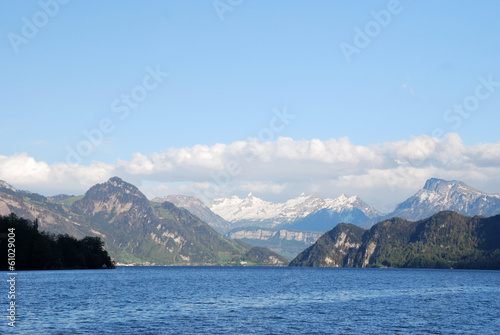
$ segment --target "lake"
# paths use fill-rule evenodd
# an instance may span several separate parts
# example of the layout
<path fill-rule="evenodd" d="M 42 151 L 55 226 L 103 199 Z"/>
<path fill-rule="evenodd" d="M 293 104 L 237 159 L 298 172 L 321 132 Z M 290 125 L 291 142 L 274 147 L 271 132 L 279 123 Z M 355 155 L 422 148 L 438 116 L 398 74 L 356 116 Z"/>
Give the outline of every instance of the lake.
<path fill-rule="evenodd" d="M 7 318 L 3 316 L 0 333 L 27 334 L 500 334 L 500 271 L 402 269 L 300 268 L 224 267 L 119 267 L 115 270 L 28 271 L 18 273 L 16 279 L 16 328 L 7 327 Z M 4 271 L 2 281 L 5 292 L 1 307 L 7 317 L 8 274 Z"/>

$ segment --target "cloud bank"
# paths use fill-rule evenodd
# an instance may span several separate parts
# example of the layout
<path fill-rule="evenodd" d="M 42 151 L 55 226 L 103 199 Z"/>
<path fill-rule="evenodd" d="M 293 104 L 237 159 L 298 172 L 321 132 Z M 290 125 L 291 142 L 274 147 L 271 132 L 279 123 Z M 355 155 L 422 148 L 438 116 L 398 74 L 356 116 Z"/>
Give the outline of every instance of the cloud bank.
<path fill-rule="evenodd" d="M 276 140 L 262 143 L 257 140 L 239 141 L 228 144 L 203 145 L 181 148 L 174 148 L 147 156 L 136 152 L 130 161 L 118 160 L 113 164 L 94 162 L 88 166 L 64 163 L 50 164 L 36 160 L 25 153 L 8 156 L 0 156 L 0 178 L 20 189 L 27 189 L 49 195 L 58 193 L 81 194 L 94 184 L 106 181 L 109 177 L 118 176 L 136 185 L 149 197 L 173 194 L 195 195 L 207 203 L 213 198 L 234 195 L 244 196 L 250 192 L 267 200 L 283 201 L 304 192 L 308 193 L 317 192 L 324 197 L 336 197 L 342 193 L 361 196 L 367 203 L 382 211 L 388 211 L 422 187 L 428 178 L 435 177 L 451 180 L 461 180 L 474 187 L 492 193 L 500 193 L 500 142 L 479 144 L 470 146 L 464 145 L 458 134 L 449 133 L 444 140 L 423 135 L 408 140 L 365 146 L 353 144 L 348 138 L 332 139 L 324 141 L 316 139 L 298 141 L 282 137 Z"/>

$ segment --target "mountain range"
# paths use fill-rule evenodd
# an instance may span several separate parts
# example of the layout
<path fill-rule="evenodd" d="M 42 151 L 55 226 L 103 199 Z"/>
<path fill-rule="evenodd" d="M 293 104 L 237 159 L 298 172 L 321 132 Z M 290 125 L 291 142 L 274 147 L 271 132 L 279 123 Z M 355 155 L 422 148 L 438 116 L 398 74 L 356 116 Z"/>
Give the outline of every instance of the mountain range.
<path fill-rule="evenodd" d="M 423 220 L 413 221 L 397 218 L 381 221 L 368 230 L 351 224 L 342 223 L 326 233 L 311 246 L 298 255 L 289 266 L 353 267 L 386 267 L 465 268 L 500 269 L 500 215 L 489 217 L 476 216 L 472 217 L 462 215 L 456 212 L 448 211 L 443 211 Z"/>
<path fill-rule="evenodd" d="M 471 216 L 478 215 L 490 216 L 500 213 L 500 195 L 481 192 L 459 181 L 448 181 L 431 177 L 425 184 L 424 188 L 397 206 L 393 212 L 385 215 L 381 214 L 365 203 L 357 196 L 350 197 L 343 195 L 335 199 L 322 199 L 316 194 L 308 196 L 303 194 L 297 198 L 276 204 L 262 200 L 250 194 L 245 200 L 236 197 L 216 199 L 208 206 L 228 222 L 225 227 L 226 236 L 230 238 L 239 238 L 253 245 L 265 246 L 292 260 L 301 250 L 310 246 L 318 236 L 318 232 L 325 232 L 330 230 L 339 223 L 351 223 L 364 228 L 369 228 L 379 221 L 395 217 L 399 217 L 411 220 L 420 220 L 444 210 L 452 210 L 462 214 Z M 234 229 L 227 232 L 228 225 Z M 296 231 L 303 231 L 305 234 L 297 234 Z"/>
<path fill-rule="evenodd" d="M 323 199 L 316 193 L 308 196 L 303 193 L 298 197 L 287 201 L 283 203 L 274 203 L 266 201 L 254 196 L 250 193 L 246 198 L 242 199 L 236 196 L 229 198 L 218 198 L 213 200 L 209 206 L 210 210 L 217 214 L 232 224 L 233 228 L 249 226 L 256 226 L 264 228 L 272 228 L 277 226 L 295 229 L 294 223 L 320 211 L 324 210 L 332 216 L 341 220 L 355 220 L 357 224 L 361 224 L 372 218 L 381 216 L 376 210 L 365 203 L 357 196 L 349 197 L 343 194 L 339 197 L 335 199 Z M 309 230 L 318 230 L 311 226 Z M 305 224 L 298 224 L 302 227 Z"/>
<path fill-rule="evenodd" d="M 0 183 L 0 214 L 5 215 L 12 213 L 30 220 L 38 219 L 39 229 L 52 233 L 72 235 L 79 238 L 88 235 L 101 237 L 112 258 L 118 263 L 152 265 L 284 265 L 289 262 L 281 256 L 267 249 L 253 247 L 241 241 L 226 239 L 206 223 L 185 209 L 177 207 L 169 202 L 158 203 L 149 201 L 135 186 L 125 182 L 116 176 L 104 183 L 93 186 L 84 195 L 75 197 L 63 196 L 53 200 L 38 194 L 17 190 L 5 182 Z"/>
<path fill-rule="evenodd" d="M 285 264 L 286 260 L 280 257 L 278 253 L 292 259 L 301 251 L 310 246 L 326 231 L 330 230 L 340 223 L 348 223 L 367 228 L 378 222 L 397 217 L 414 221 L 421 220 L 443 210 L 452 210 L 467 216 L 479 215 L 488 216 L 500 214 L 500 195 L 482 192 L 458 181 L 447 181 L 435 178 L 429 179 L 421 190 L 397 206 L 391 214 L 383 215 L 363 202 L 358 196 L 341 196 L 335 199 L 323 199 L 317 194 L 299 196 L 282 203 L 274 203 L 262 200 L 250 194 L 244 200 L 237 197 L 214 199 L 208 206 L 195 197 L 176 195 L 155 198 L 151 202 L 134 186 L 115 177 L 102 184 L 95 185 L 83 195 L 77 196 L 61 194 L 49 197 L 27 191 L 17 190 L 6 182 L 0 180 L 0 216 L 12 213 L 30 220 L 39 219 L 39 229 L 58 234 L 67 234 L 80 238 L 88 235 L 102 237 L 113 258 L 120 263 L 149 264 L 232 264 L 255 263 L 248 258 L 252 246 L 269 248 L 266 264 Z M 257 254 L 262 255 L 263 248 Z"/>
<path fill-rule="evenodd" d="M 402 203 L 398 204 L 393 212 L 384 215 L 368 205 L 358 196 L 349 197 L 343 194 L 335 199 L 323 199 L 317 194 L 307 196 L 303 193 L 298 197 L 282 203 L 274 203 L 265 201 L 250 194 L 247 198 L 243 199 L 236 197 L 214 199 L 208 207 L 215 213 L 230 223 L 233 228 L 248 227 L 289 229 L 294 230 L 321 231 L 328 231 L 341 222 L 354 224 L 361 227 L 368 228 L 379 221 L 395 217 L 399 217 L 411 220 L 419 220 L 430 216 L 440 211 L 451 210 L 466 215 L 472 216 L 477 215 L 489 216 L 500 214 L 500 194 L 489 194 L 473 188 L 460 181 L 448 181 L 435 178 L 428 179 L 423 188 Z"/>

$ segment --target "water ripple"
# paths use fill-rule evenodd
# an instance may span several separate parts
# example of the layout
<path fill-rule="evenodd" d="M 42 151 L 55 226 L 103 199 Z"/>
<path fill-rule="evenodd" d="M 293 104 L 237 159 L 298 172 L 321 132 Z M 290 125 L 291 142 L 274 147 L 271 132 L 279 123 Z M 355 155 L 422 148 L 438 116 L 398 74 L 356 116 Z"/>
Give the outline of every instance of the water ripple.
<path fill-rule="evenodd" d="M 19 273 L 19 280 L 25 284 L 19 287 L 17 333 L 22 334 L 302 334 L 457 334 L 496 334 L 500 326 L 500 272 L 482 271 L 383 269 L 299 269 L 277 268 L 229 268 L 207 267 L 194 268 L 170 267 L 126 267 L 111 271 L 43 271 Z M 7 329 L 4 323 L 0 328 L 0 333 L 6 333 Z"/>

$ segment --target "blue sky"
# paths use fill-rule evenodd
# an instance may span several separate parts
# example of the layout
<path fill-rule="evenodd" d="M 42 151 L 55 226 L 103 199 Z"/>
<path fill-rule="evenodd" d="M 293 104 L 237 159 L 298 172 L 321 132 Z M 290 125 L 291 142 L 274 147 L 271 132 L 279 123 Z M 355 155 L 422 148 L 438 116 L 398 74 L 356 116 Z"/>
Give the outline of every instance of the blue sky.
<path fill-rule="evenodd" d="M 0 13 L 0 45 L 2 120 L 0 127 L 0 179 L 49 195 L 59 189 L 80 194 L 90 185 L 116 173 L 137 184 L 149 196 L 172 192 L 197 193 L 193 190 L 215 182 L 210 175 L 225 170 L 230 155 L 237 155 L 234 143 L 259 137 L 271 152 L 252 161 L 252 176 L 237 172 L 212 195 L 219 196 L 252 192 L 271 200 L 282 200 L 315 190 L 328 197 L 355 192 L 378 203 L 378 208 L 387 209 L 422 186 L 427 177 L 459 178 L 489 192 L 500 193 L 500 185 L 491 181 L 497 168 L 500 115 L 500 71 L 500 1 L 443 1 L 437 2 L 398 1 L 227 1 L 53 1 L 9 1 L 5 2 Z M 425 167 L 410 163 L 412 171 L 403 172 L 408 166 L 402 153 L 394 154 L 401 143 L 411 144 L 428 137 L 439 146 L 452 142 L 463 147 L 444 163 L 458 160 L 467 166 L 431 162 L 431 153 L 425 153 Z M 374 160 L 362 166 L 357 158 L 341 171 L 337 160 L 306 157 L 314 139 L 329 144 L 333 140 L 374 151 Z M 102 121 L 107 129 L 80 159 L 68 159 L 68 153 L 87 139 L 83 133 L 98 130 Z M 377 169 L 388 174 L 400 174 L 401 181 L 387 187 L 387 182 L 366 183 Z M 268 132 L 278 110 L 295 116 L 277 131 Z M 196 161 L 181 166 L 183 154 L 209 161 L 222 152 L 218 166 Z M 277 137 L 292 139 L 295 156 L 284 155 Z M 134 93 L 141 99 L 125 113 L 123 96 Z M 356 45 L 356 31 L 368 31 L 368 45 Z M 392 190 L 386 201 L 377 200 L 375 189 Z M 357 52 L 346 57 L 341 48 L 343 42 L 357 48 Z M 455 112 L 453 105 L 468 103 L 470 111 Z M 149 72 L 169 73 L 155 83 Z M 269 170 L 289 171 L 290 176 L 269 175 Z M 219 14 L 214 3 L 224 6 L 232 9 Z M 196 148 L 206 148 L 207 155 L 195 156 Z M 53 169 L 67 171 L 55 181 Z M 337 172 L 316 177 L 329 169 Z M 146 169 L 144 159 L 156 168 Z M 375 15 L 382 17 L 383 25 L 376 21 Z M 446 133 L 455 133 L 447 143 Z M 155 89 L 143 89 L 145 82 Z M 71 184 L 65 178 L 81 180 Z M 305 143 L 309 149 L 296 149 Z M 483 83 L 490 81 L 490 92 Z M 30 23 L 38 32 L 29 31 Z"/>

